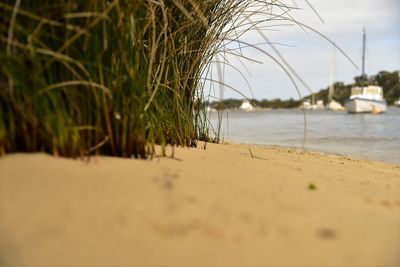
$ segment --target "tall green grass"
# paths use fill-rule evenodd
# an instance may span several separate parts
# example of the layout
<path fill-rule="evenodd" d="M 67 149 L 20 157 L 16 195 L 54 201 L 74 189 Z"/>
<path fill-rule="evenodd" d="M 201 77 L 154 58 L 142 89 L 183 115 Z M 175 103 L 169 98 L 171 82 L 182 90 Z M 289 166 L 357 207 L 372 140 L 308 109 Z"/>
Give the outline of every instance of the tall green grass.
<path fill-rule="evenodd" d="M 250 1 L 196 0 L 139 0 L 129 1 L 73 0 L 55 1 L 54 0 L 0 1 L 0 154 L 18 151 L 41 151 L 73 157 L 98 153 L 125 157 L 132 156 L 145 158 L 153 154 L 153 144 L 195 146 L 197 139 L 208 139 L 207 123 L 199 104 L 202 94 L 202 76 L 221 43 L 226 26 Z"/>

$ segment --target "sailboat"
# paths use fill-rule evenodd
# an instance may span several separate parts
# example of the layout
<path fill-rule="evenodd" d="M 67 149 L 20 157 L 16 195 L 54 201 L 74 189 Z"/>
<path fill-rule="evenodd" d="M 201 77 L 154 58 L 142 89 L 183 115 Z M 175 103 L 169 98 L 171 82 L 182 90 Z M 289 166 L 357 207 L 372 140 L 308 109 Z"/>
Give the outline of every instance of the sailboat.
<path fill-rule="evenodd" d="M 310 110 L 320 110 L 324 109 L 324 104 L 322 100 L 317 100 L 317 102 L 315 102 L 315 95 L 314 92 L 311 96 L 311 103 L 309 99 L 305 99 L 301 105 L 300 106 L 301 109 Z"/>
<path fill-rule="evenodd" d="M 349 99 L 345 103 L 346 110 L 350 113 L 371 113 L 376 114 L 386 112 L 387 108 L 387 104 L 383 97 L 383 92 L 382 87 L 378 86 L 371 85 L 365 86 L 365 80 L 364 82 L 365 72 L 365 48 L 366 38 L 365 27 L 363 30 L 363 43 L 362 66 L 361 87 L 356 86 L 351 89 L 351 95 Z"/>
<path fill-rule="evenodd" d="M 336 59 L 335 52 L 336 47 L 333 47 L 333 55 L 331 67 L 330 80 L 330 84 L 328 94 L 328 102 L 326 106 L 327 109 L 333 111 L 344 111 L 345 109 L 341 104 L 333 99 L 334 91 L 334 79 L 335 61 L 335 57 Z"/>
<path fill-rule="evenodd" d="M 244 99 L 240 107 L 239 108 L 240 110 L 245 111 L 254 111 L 255 109 L 253 105 L 251 104 L 249 100 L 245 99 L 245 101 Z"/>

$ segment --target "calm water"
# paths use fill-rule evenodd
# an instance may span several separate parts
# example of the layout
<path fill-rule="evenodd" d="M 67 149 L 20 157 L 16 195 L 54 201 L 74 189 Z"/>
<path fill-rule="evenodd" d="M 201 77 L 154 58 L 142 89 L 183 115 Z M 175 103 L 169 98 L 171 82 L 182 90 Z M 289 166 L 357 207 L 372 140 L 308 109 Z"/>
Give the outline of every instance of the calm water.
<path fill-rule="evenodd" d="M 379 160 L 389 162 L 400 163 L 400 108 L 389 107 L 387 113 L 378 115 L 366 114 L 348 114 L 344 112 L 314 111 L 307 111 L 307 131 L 305 147 L 307 149 L 346 155 L 351 155 L 360 158 Z M 304 119 L 302 111 L 297 109 L 289 110 L 270 110 L 251 112 L 244 112 L 231 110 L 223 114 L 223 121 L 221 129 L 224 139 L 238 143 L 270 145 L 275 145 L 293 147 L 301 147 L 303 142 L 304 124 Z M 216 125 L 218 116 L 216 112 L 211 112 L 211 124 Z"/>

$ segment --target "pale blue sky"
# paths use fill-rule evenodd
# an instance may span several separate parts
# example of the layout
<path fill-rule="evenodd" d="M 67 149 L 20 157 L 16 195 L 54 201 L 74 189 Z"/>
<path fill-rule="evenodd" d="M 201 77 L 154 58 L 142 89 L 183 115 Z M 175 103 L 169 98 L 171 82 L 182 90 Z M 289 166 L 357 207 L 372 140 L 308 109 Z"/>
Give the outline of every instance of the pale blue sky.
<path fill-rule="evenodd" d="M 308 0 L 325 21 L 324 25 L 303 0 L 295 1 L 300 9 L 290 13 L 295 19 L 314 28 L 334 41 L 352 58 L 361 69 L 362 30 L 364 26 L 367 32 L 366 73 L 370 75 L 376 73 L 380 70 L 387 70 L 391 71 L 400 69 L 400 0 Z M 288 46 L 276 45 L 279 51 L 313 91 L 317 92 L 328 85 L 333 54 L 333 49 L 332 45 L 311 31 L 305 32 L 297 26 L 282 26 L 263 31 L 271 42 L 282 43 Z M 252 89 L 254 97 L 259 99 L 268 98 L 266 99 L 278 98 L 287 99 L 291 97 L 298 98 L 298 94 L 285 73 L 280 67 L 266 56 L 252 49 L 245 49 L 245 55 L 263 62 L 263 64 L 247 62 L 245 67 L 236 59 L 228 57 L 229 61 L 245 75 Z M 336 57 L 335 80 L 350 83 L 355 75 L 360 75 L 361 71 L 354 68 L 345 57 L 336 50 Z M 243 78 L 234 70 L 226 65 L 224 82 L 240 91 L 247 96 L 251 98 L 251 93 Z M 249 32 L 240 39 L 246 42 L 257 43 L 265 41 L 255 32 Z M 224 88 L 224 98 L 242 98 L 242 96 L 230 89 Z M 275 54 L 268 45 L 259 46 L 271 54 Z M 308 94 L 307 89 L 298 82 L 302 95 Z M 221 96 L 217 84 L 213 93 L 217 97 Z M 290 0 L 282 2 L 293 4 Z M 213 77 L 217 76 L 214 70 Z"/>

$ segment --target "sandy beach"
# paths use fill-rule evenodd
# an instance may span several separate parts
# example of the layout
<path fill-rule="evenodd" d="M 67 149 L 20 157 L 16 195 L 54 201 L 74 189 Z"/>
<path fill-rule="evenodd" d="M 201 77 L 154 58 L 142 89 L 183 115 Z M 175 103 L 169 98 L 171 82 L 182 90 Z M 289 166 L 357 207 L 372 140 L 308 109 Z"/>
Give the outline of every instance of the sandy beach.
<path fill-rule="evenodd" d="M 0 158 L 0 266 L 290 266 L 360 266 L 400 266 L 400 165 L 353 159 L 341 156 L 282 148 L 225 144 L 207 144 L 206 150 L 201 143 L 196 149 L 174 148 L 174 158 L 168 157 L 173 149 L 168 148 L 166 157 L 157 156 L 151 161 L 105 157 L 92 157 L 89 162 L 64 158 L 57 158 L 44 154 L 13 154 Z"/>

